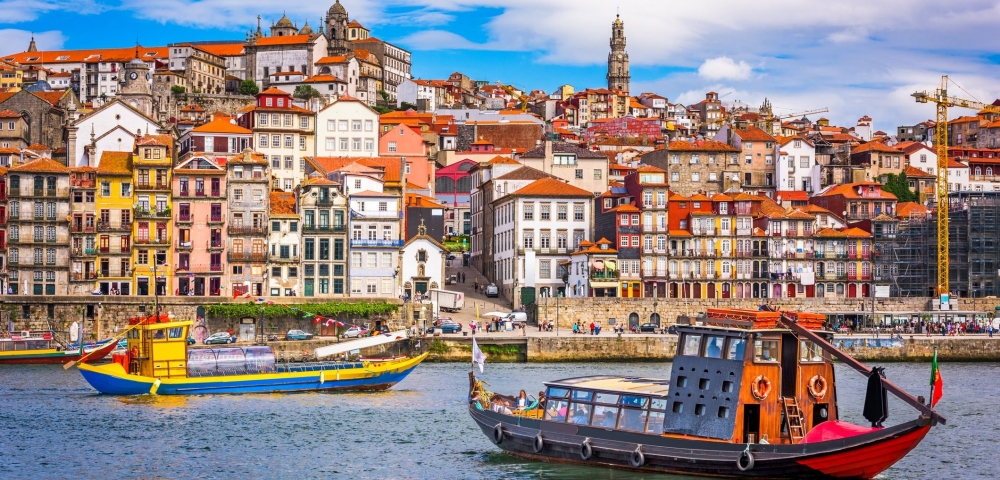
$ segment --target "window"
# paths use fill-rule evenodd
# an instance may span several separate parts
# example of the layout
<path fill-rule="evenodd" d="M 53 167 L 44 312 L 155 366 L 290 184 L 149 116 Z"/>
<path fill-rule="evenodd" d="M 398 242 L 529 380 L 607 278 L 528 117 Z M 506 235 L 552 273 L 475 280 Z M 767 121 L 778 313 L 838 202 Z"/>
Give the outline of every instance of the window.
<path fill-rule="evenodd" d="M 109 197 L 110 195 L 110 182 L 106 181 L 102 181 L 101 184 L 101 196 L 104 197 Z"/>
<path fill-rule="evenodd" d="M 602 170 L 600 169 L 594 169 L 594 179 L 597 180 L 601 180 L 602 178 Z"/>
<path fill-rule="evenodd" d="M 523 242 L 523 247 L 527 249 L 532 249 L 534 244 L 533 239 L 534 241 L 534 236 L 532 231 L 526 231 L 522 234 Z"/>
<path fill-rule="evenodd" d="M 554 154 L 553 164 L 556 165 L 571 166 L 577 164 L 577 159 L 575 154 Z"/>
<path fill-rule="evenodd" d="M 540 216 L 540 220 L 545 221 L 551 220 L 550 219 L 550 205 L 548 204 L 542 204 L 541 207 Z"/>
<path fill-rule="evenodd" d="M 800 354 L 800 362 L 823 362 L 823 350 L 813 342 L 804 340 L 800 342 L 799 356 Z"/>
<path fill-rule="evenodd" d="M 351 143 L 352 145 L 352 150 L 358 151 L 361 150 L 361 139 L 359 138 L 353 138 Z"/>
<path fill-rule="evenodd" d="M 568 214 L 566 205 L 558 205 L 557 208 L 557 220 L 564 221 L 568 219 L 567 214 Z"/>
<path fill-rule="evenodd" d="M 808 156 L 801 156 L 800 158 L 799 156 L 800 163 L 800 167 L 803 168 L 809 168 L 810 166 L 810 157 Z"/>
<path fill-rule="evenodd" d="M 755 357 L 754 362 L 778 362 L 778 346 L 779 342 L 775 340 L 755 340 L 754 345 L 755 350 L 754 353 Z"/>
<path fill-rule="evenodd" d="M 541 260 L 539 263 L 539 277 L 545 279 L 551 278 L 551 261 L 547 260 Z"/>
<path fill-rule="evenodd" d="M 392 141 L 389 141 L 387 147 L 388 152 L 392 153 L 396 152 L 397 147 L 396 146 L 396 142 Z"/>
<path fill-rule="evenodd" d="M 280 148 L 281 144 L 281 136 L 279 135 L 272 135 L 272 139 L 271 146 L 274 148 Z"/>
<path fill-rule="evenodd" d="M 372 139 L 365 139 L 365 151 L 373 151 L 374 149 L 374 143 Z"/>
<path fill-rule="evenodd" d="M 574 206 L 574 220 L 576 221 L 580 221 L 584 220 L 584 207 L 581 205 L 578 205 Z"/>
<path fill-rule="evenodd" d="M 339 120 L 338 123 L 338 130 L 341 131 L 348 131 L 348 121 L 346 120 Z"/>
<path fill-rule="evenodd" d="M 698 172 L 692 172 L 691 176 L 691 180 L 695 182 L 699 182 L 700 180 L 700 173 Z"/>
<path fill-rule="evenodd" d="M 525 204 L 523 208 L 523 219 L 526 220 L 533 220 L 533 215 L 534 205 L 532 204 Z"/>
<path fill-rule="evenodd" d="M 269 136 L 267 135 L 260 135 L 259 140 L 259 147 L 267 147 L 269 143 L 269 139 L 268 141 Z"/>
<path fill-rule="evenodd" d="M 675 182 L 679 182 L 679 172 L 672 172 L 671 175 L 671 181 Z"/>
<path fill-rule="evenodd" d="M 575 178 L 578 179 L 583 179 L 583 169 L 576 169 L 575 172 Z"/>
<path fill-rule="evenodd" d="M 689 356 L 698 356 L 700 351 L 701 335 L 689 334 L 684 335 L 682 355 Z"/>

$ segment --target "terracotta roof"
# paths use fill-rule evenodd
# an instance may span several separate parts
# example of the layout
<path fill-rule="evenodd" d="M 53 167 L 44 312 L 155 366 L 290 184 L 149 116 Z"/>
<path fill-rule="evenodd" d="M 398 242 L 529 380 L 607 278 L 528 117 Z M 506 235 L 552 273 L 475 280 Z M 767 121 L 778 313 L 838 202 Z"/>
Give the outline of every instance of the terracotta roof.
<path fill-rule="evenodd" d="M 757 141 L 774 142 L 775 138 L 756 126 L 750 126 L 746 130 L 737 129 L 733 129 L 734 134 L 739 136 L 744 141 Z"/>
<path fill-rule="evenodd" d="M 788 201 L 808 201 L 808 193 L 804 191 L 788 190 L 779 190 L 774 193 L 774 199 L 779 197 L 783 200 Z"/>
<path fill-rule="evenodd" d="M 61 50 L 30 52 L 23 52 L 0 57 L 0 59 L 11 59 L 23 65 L 61 63 L 102 62 L 128 62 L 135 58 L 136 47 L 91 49 L 79 50 Z M 155 59 L 163 60 L 169 58 L 169 47 L 148 47 L 138 46 L 140 59 L 149 62 Z"/>
<path fill-rule="evenodd" d="M 663 169 L 650 165 L 640 164 L 636 170 L 640 173 L 667 173 Z"/>
<path fill-rule="evenodd" d="M 383 192 L 378 192 L 367 190 L 356 192 L 350 192 L 351 196 L 376 197 L 395 197 L 396 195 L 391 194 Z"/>
<path fill-rule="evenodd" d="M 845 234 L 846 232 L 848 238 L 871 238 L 872 234 L 862 229 L 856 227 L 853 227 L 845 229 Z"/>
<path fill-rule="evenodd" d="M 215 55 L 223 57 L 230 56 L 239 56 L 244 54 L 244 43 L 222 43 L 218 44 L 200 44 L 194 47 Z"/>
<path fill-rule="evenodd" d="M 173 148 L 173 138 L 171 135 L 163 134 L 147 134 L 136 138 L 135 142 L 136 146 L 146 146 L 150 145 L 167 147 L 168 155 L 169 155 Z"/>
<path fill-rule="evenodd" d="M 667 148 L 668 151 L 711 151 L 734 152 L 739 152 L 740 150 L 725 143 L 713 140 L 704 140 L 692 142 L 676 140 L 668 143 Z"/>
<path fill-rule="evenodd" d="M 609 210 L 620 213 L 638 213 L 642 211 L 634 205 L 630 204 L 623 204 Z"/>
<path fill-rule="evenodd" d="M 804 212 L 799 208 L 795 207 L 788 210 L 783 216 L 784 218 L 792 220 L 815 220 L 814 216 Z"/>
<path fill-rule="evenodd" d="M 337 64 L 347 62 L 349 57 L 345 56 L 329 56 L 327 57 L 323 57 L 315 62 L 316 65 Z"/>
<path fill-rule="evenodd" d="M 81 173 L 96 172 L 97 170 L 96 168 L 88 165 L 85 166 L 69 167 L 70 173 Z"/>
<path fill-rule="evenodd" d="M 322 176 L 318 174 L 314 174 L 309 176 L 303 183 L 307 185 L 339 185 L 339 183 Z"/>
<path fill-rule="evenodd" d="M 316 75 L 302 80 L 303 83 L 322 83 L 335 82 L 346 83 L 346 81 L 339 79 L 332 75 L 325 74 L 321 75 Z"/>
<path fill-rule="evenodd" d="M 895 195 L 881 189 L 881 185 L 873 182 L 859 182 L 855 183 L 834 185 L 817 194 L 817 196 L 843 196 L 849 199 L 858 199 L 869 198 L 874 199 L 878 198 L 883 199 L 896 199 Z M 863 197 L 858 194 L 856 189 L 860 187 L 869 187 L 874 186 L 879 187 L 880 197 Z"/>
<path fill-rule="evenodd" d="M 691 236 L 691 234 L 688 230 L 676 229 L 671 229 L 668 231 L 668 235 L 672 237 L 676 237 Z"/>
<path fill-rule="evenodd" d="M 850 154 L 873 152 L 889 153 L 904 154 L 902 151 L 888 146 L 880 142 L 872 141 L 853 147 Z"/>
<path fill-rule="evenodd" d="M 204 112 L 205 110 L 204 108 L 199 105 L 195 104 L 191 104 L 179 110 L 182 112 Z"/>
<path fill-rule="evenodd" d="M 368 167 L 381 169 L 383 172 L 383 181 L 388 182 L 401 182 L 401 176 L 400 172 L 401 164 L 401 157 L 311 157 L 311 162 L 324 174 L 328 174 L 332 172 L 337 171 L 353 163 Z"/>
<path fill-rule="evenodd" d="M 267 89 L 258 93 L 258 95 L 275 95 L 290 96 L 289 93 L 276 87 L 272 86 Z"/>
<path fill-rule="evenodd" d="M 65 166 L 51 159 L 42 157 L 15 167 L 10 168 L 10 171 L 40 173 L 69 173 L 69 169 Z"/>
<path fill-rule="evenodd" d="M 948 161 L 948 167 L 949 169 L 954 168 L 968 168 L 968 165 L 964 164 L 963 163 L 958 161 L 953 158 L 949 158 Z"/>
<path fill-rule="evenodd" d="M 508 156 L 500 156 L 498 155 L 489 160 L 487 163 L 491 165 L 505 164 L 508 165 L 520 165 L 521 163 Z"/>
<path fill-rule="evenodd" d="M 266 155 L 258 152 L 247 150 L 244 151 L 230 158 L 227 163 L 248 164 L 258 164 L 269 165 Z"/>
<path fill-rule="evenodd" d="M 903 172 L 908 178 L 936 178 L 936 176 L 911 165 L 907 165 Z"/>
<path fill-rule="evenodd" d="M 711 201 L 711 199 L 705 195 L 701 193 L 697 193 L 689 197 L 689 200 L 694 201 Z"/>
<path fill-rule="evenodd" d="M 259 46 L 287 45 L 306 44 L 314 40 L 319 35 L 307 35 L 302 35 L 274 36 L 260 38 L 256 40 L 256 45 Z"/>
<path fill-rule="evenodd" d="M 918 203 L 912 202 L 904 202 L 897 204 L 896 213 L 900 218 L 919 217 L 926 217 L 931 211 L 930 209 Z"/>
<path fill-rule="evenodd" d="M 53 150 L 48 146 L 37 143 L 33 143 L 24 148 L 27 150 L 31 150 L 36 152 L 51 151 Z"/>
<path fill-rule="evenodd" d="M 443 208 L 446 206 L 437 200 L 431 197 L 415 193 L 406 193 L 405 204 L 407 207 L 430 208 Z"/>
<path fill-rule="evenodd" d="M 552 177 L 549 174 L 531 167 L 523 166 L 496 178 L 493 180 L 538 180 Z"/>
<path fill-rule="evenodd" d="M 593 197 L 592 193 L 554 178 L 542 178 L 514 192 L 512 195 L 519 196 L 563 197 Z"/>
<path fill-rule="evenodd" d="M 552 142 L 552 147 L 551 149 L 553 154 L 560 153 L 572 153 L 576 154 L 578 158 L 598 158 L 606 160 L 606 156 L 598 152 L 591 151 L 573 144 L 562 142 Z M 524 158 L 544 158 L 546 149 L 544 144 L 523 153 L 519 155 Z"/>
<path fill-rule="evenodd" d="M 690 199 L 689 198 L 680 194 L 671 191 L 668 196 L 668 200 L 671 201 L 687 201 Z"/>
<path fill-rule="evenodd" d="M 132 175 L 132 152 L 108 151 L 103 151 L 98 166 L 97 173 L 101 175 Z"/>
<path fill-rule="evenodd" d="M 197 133 L 220 133 L 237 134 L 252 135 L 252 131 L 232 123 L 228 118 L 216 117 L 213 120 L 200 126 L 194 128 L 190 131 Z"/>
<path fill-rule="evenodd" d="M 837 229 L 831 228 L 822 228 L 813 234 L 814 237 L 835 238 L 846 238 L 847 236 L 846 232 Z"/>
<path fill-rule="evenodd" d="M 275 191 L 270 191 L 270 215 L 274 216 L 278 215 L 283 216 L 290 216 L 299 217 L 295 210 L 295 194 L 291 192 Z"/>
<path fill-rule="evenodd" d="M 0 118 L 20 118 L 21 116 L 22 115 L 18 113 L 8 109 L 3 109 L 5 110 L 0 110 Z"/>
<path fill-rule="evenodd" d="M 710 198 L 714 202 L 728 202 L 733 201 L 733 198 L 725 194 L 721 193 L 714 195 Z"/>

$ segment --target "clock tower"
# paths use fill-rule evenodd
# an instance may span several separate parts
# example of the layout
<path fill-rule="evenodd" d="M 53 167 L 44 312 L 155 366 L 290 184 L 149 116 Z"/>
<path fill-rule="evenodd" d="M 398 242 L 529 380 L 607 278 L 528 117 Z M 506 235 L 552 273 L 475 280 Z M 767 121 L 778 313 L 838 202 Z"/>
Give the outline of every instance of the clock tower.
<path fill-rule="evenodd" d="M 122 100 L 138 110 L 148 117 L 152 118 L 153 110 L 153 98 L 150 86 L 151 75 L 149 66 L 143 61 L 138 58 L 138 47 L 136 53 L 136 57 L 125 65 L 122 75 L 119 79 L 120 83 L 118 95 Z"/>
<path fill-rule="evenodd" d="M 611 50 L 608 57 L 608 69 L 607 74 L 608 90 L 614 90 L 628 92 L 630 87 L 629 60 L 627 52 L 625 51 L 626 41 L 624 34 L 623 22 L 620 20 L 620 16 L 616 15 L 616 18 L 612 25 L 612 35 L 610 41 Z"/>

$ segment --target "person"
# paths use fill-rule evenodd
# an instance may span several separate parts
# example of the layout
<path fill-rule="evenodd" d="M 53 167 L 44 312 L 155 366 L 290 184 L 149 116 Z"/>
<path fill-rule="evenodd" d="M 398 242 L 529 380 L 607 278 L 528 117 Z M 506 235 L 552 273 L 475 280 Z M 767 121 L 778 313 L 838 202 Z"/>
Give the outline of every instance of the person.
<path fill-rule="evenodd" d="M 573 334 L 577 334 L 578 332 L 578 324 L 575 323 L 572 328 L 573 332 Z"/>
<path fill-rule="evenodd" d="M 589 327 L 590 330 L 590 334 L 593 335 L 594 333 L 594 323 L 592 322 L 591 321 Z"/>
<path fill-rule="evenodd" d="M 522 410 L 526 409 L 528 405 L 528 401 L 527 396 L 525 390 L 521 389 L 517 398 L 516 405 L 517 410 Z"/>
<path fill-rule="evenodd" d="M 578 406 L 575 410 L 572 415 L 572 423 L 577 424 L 587 424 L 588 422 L 587 413 L 582 406 Z"/>
<path fill-rule="evenodd" d="M 538 323 L 538 330 L 540 333 L 543 329 L 544 322 L 540 321 Z"/>
<path fill-rule="evenodd" d="M 610 428 L 614 428 L 616 424 L 616 420 L 615 415 L 613 411 L 607 410 L 604 413 L 604 418 L 601 426 Z"/>
<path fill-rule="evenodd" d="M 474 290 L 477 294 L 478 292 L 478 282 L 474 281 Z"/>

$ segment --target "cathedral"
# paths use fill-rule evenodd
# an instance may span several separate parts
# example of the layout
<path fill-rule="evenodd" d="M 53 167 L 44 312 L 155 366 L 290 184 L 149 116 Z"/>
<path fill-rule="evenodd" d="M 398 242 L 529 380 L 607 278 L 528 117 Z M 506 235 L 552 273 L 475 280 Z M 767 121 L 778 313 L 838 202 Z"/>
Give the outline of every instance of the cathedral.
<path fill-rule="evenodd" d="M 611 50 L 608 57 L 608 68 L 606 77 L 609 90 L 615 90 L 625 92 L 629 92 L 630 85 L 629 60 L 628 55 L 625 49 L 626 43 L 626 39 L 624 33 L 623 23 L 617 14 L 616 18 L 612 25 L 612 35 L 610 41 L 610 46 Z"/>

